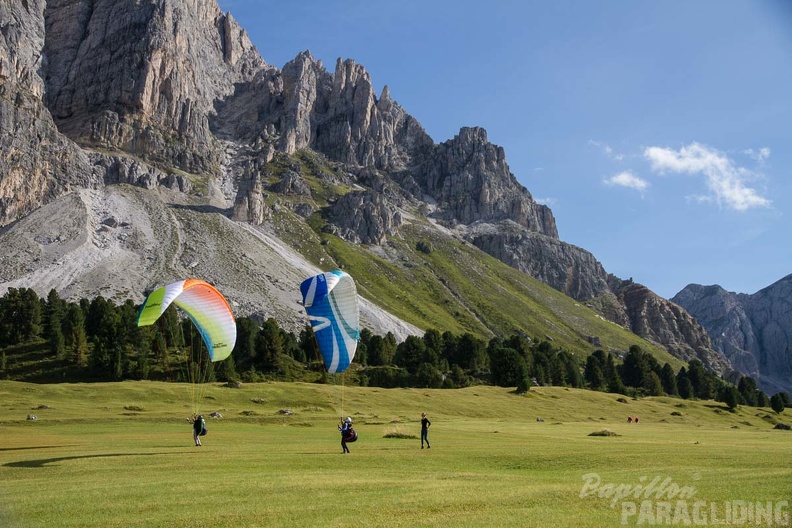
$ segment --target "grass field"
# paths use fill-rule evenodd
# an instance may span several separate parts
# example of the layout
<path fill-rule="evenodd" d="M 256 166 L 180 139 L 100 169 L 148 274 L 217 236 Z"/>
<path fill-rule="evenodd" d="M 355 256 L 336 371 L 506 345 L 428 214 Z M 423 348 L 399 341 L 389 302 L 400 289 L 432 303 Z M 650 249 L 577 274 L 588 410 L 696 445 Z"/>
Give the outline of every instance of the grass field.
<path fill-rule="evenodd" d="M 204 415 L 218 409 L 225 417 L 207 421 L 209 430 L 202 447 L 193 446 L 190 426 L 185 420 L 189 403 L 185 386 L 147 382 L 41 385 L 0 381 L 0 527 L 116 527 L 419 526 L 551 526 L 686 525 L 681 506 L 686 507 L 690 525 L 732 524 L 768 526 L 765 508 L 770 508 L 770 525 L 789 526 L 789 502 L 792 498 L 792 432 L 771 429 L 778 416 L 770 410 L 741 407 L 733 414 L 715 402 L 692 402 L 669 398 L 617 401 L 618 395 L 560 388 L 536 388 L 524 397 L 494 386 L 449 390 L 357 388 L 294 383 L 250 384 L 238 389 L 210 386 L 202 403 Z M 341 408 L 353 418 L 361 440 L 350 445 L 351 454 L 342 455 L 336 426 Z M 614 490 L 636 493 L 632 487 L 656 479 L 667 480 L 666 488 L 629 497 L 614 497 Z M 419 449 L 420 411 L 429 413 L 431 449 Z M 592 437 L 589 433 L 608 428 L 620 436 Z M 640 424 L 626 424 L 627 415 L 640 416 Z M 672 495 L 673 486 L 680 486 L 685 499 Z M 384 438 L 393 431 L 412 438 Z M 693 514 L 696 500 L 707 507 Z"/>

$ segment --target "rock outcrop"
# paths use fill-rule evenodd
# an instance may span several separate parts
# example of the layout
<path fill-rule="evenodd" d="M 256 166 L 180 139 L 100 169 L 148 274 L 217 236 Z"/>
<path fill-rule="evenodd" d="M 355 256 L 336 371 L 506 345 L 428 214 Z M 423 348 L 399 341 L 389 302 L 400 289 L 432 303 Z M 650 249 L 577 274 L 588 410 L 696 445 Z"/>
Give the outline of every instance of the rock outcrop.
<path fill-rule="evenodd" d="M 510 220 L 532 232 L 536 232 L 557 239 L 558 234 L 553 215 L 548 207 L 535 202 L 527 189 L 518 183 L 506 163 L 504 150 L 488 141 L 486 131 L 481 128 L 463 128 L 457 136 L 435 148 L 429 159 L 413 170 L 413 176 L 425 193 L 438 204 L 438 211 L 435 216 L 452 224 L 472 224 L 476 222 L 487 222 L 494 223 L 505 220 Z"/>
<path fill-rule="evenodd" d="M 675 356 L 686 361 L 698 358 L 709 369 L 724 375 L 732 370 L 726 357 L 713 350 L 708 333 L 693 317 L 678 305 L 660 297 L 644 286 L 630 280 L 624 281 L 611 276 L 610 281 L 611 287 L 624 310 L 632 331 L 638 335 L 661 344 Z"/>
<path fill-rule="evenodd" d="M 578 300 L 584 300 L 604 294 L 608 292 L 607 273 L 601 265 L 590 252 L 552 237 L 528 230 L 512 221 L 508 220 L 496 224 L 480 223 L 472 224 L 465 237 L 477 247 L 490 254 L 507 264 L 529 275 Z"/>
<path fill-rule="evenodd" d="M 339 228 L 339 236 L 354 243 L 367 244 L 381 244 L 385 242 L 388 235 L 393 235 L 401 224 L 403 220 L 401 214 L 379 193 L 373 190 L 348 193 L 341 197 L 330 209 L 329 217 Z"/>
<path fill-rule="evenodd" d="M 692 284 L 687 286 L 671 299 L 692 314 L 708 331 L 712 338 L 712 346 L 730 360 L 735 369 L 754 378 L 762 389 L 771 394 L 780 391 L 792 393 L 792 274 L 753 294 L 740 294 L 729 292 L 717 285 L 707 286 Z"/>
<path fill-rule="evenodd" d="M 369 75 L 363 67 L 350 60 L 343 61 L 339 59 L 336 64 L 331 93 L 326 103 L 327 110 L 317 115 L 316 134 L 309 146 L 333 159 L 352 165 L 371 166 L 384 170 L 395 171 L 404 169 L 410 161 L 420 155 L 423 150 L 432 146 L 433 142 L 417 121 L 406 113 L 391 97 L 388 87 L 384 87 L 381 96 L 377 100 Z"/>

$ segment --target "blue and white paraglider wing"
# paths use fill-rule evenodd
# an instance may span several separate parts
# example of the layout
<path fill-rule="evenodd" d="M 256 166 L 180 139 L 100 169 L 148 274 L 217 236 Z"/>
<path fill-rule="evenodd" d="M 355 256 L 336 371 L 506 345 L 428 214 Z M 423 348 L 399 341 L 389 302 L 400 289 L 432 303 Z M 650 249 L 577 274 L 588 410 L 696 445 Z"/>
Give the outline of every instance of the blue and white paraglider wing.
<path fill-rule="evenodd" d="M 354 281 L 350 275 L 340 270 L 329 271 L 304 280 L 300 287 L 305 308 L 324 359 L 325 367 L 329 373 L 340 373 L 347 369 L 354 356 L 359 336 L 359 304 Z"/>

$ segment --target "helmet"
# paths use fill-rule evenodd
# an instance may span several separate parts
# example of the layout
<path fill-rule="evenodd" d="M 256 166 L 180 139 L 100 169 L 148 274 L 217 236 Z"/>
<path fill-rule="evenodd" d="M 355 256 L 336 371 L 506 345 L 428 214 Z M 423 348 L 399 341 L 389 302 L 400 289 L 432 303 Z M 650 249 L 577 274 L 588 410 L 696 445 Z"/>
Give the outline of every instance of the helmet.
<path fill-rule="evenodd" d="M 346 423 L 352 423 L 352 421 L 351 417 L 347 417 L 345 420 Z"/>

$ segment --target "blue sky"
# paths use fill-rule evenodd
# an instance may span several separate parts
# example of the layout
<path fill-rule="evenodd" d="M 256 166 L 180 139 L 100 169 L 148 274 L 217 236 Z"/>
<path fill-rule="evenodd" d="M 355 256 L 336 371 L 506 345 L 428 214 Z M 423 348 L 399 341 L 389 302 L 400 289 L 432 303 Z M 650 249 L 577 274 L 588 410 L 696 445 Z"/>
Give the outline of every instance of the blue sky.
<path fill-rule="evenodd" d="M 591 251 L 610 273 L 642 283 L 668 299 L 689 283 L 718 284 L 730 291 L 753 293 L 792 272 L 792 2 L 781 0 L 668 0 L 534 1 L 406 0 L 385 2 L 372 0 L 301 0 L 287 3 L 255 0 L 219 0 L 222 9 L 233 13 L 267 62 L 279 68 L 306 48 L 332 72 L 337 58 L 351 58 L 366 68 L 377 91 L 388 84 L 392 97 L 422 124 L 436 143 L 451 139 L 464 125 L 485 127 L 491 142 L 504 147 L 511 171 L 536 199 L 552 208 L 561 239 Z"/>

